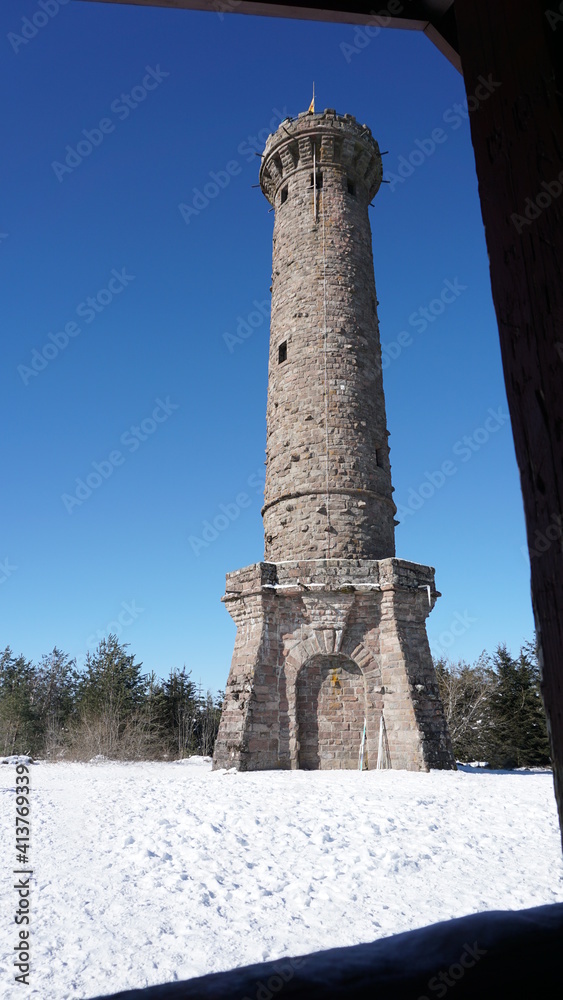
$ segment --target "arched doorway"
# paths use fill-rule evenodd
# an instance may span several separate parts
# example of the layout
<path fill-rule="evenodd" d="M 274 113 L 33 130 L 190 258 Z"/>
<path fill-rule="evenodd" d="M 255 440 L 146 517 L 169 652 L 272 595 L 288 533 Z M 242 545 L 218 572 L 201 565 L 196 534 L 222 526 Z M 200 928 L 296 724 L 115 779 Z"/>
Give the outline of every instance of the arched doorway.
<path fill-rule="evenodd" d="M 297 727 L 299 746 L 299 767 L 303 769 L 322 769 L 357 768 L 362 733 L 366 711 L 365 687 L 362 671 L 351 659 L 339 655 L 325 656 L 318 655 L 313 657 L 304 664 L 297 678 L 296 700 Z"/>

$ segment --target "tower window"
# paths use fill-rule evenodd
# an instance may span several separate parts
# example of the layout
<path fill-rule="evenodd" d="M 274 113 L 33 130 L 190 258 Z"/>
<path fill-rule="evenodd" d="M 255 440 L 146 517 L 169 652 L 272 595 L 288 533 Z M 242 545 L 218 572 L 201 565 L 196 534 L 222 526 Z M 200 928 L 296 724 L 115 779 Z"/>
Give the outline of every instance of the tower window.
<path fill-rule="evenodd" d="M 278 363 L 286 362 L 287 358 L 287 341 L 283 341 L 279 346 L 278 351 Z"/>
<path fill-rule="evenodd" d="M 379 467 L 383 467 L 384 461 L 383 462 L 384 456 L 383 449 L 381 448 L 376 448 L 376 465 Z"/>
<path fill-rule="evenodd" d="M 323 185 L 323 175 L 322 171 L 317 171 L 315 176 L 312 172 L 310 178 L 310 187 L 315 187 L 315 183 L 317 189 L 322 189 Z"/>
<path fill-rule="evenodd" d="M 283 204 L 287 201 L 288 195 L 288 186 L 286 185 L 281 189 L 280 202 L 282 204 Z"/>
<path fill-rule="evenodd" d="M 347 191 L 349 195 L 355 196 L 356 194 L 356 187 L 353 181 L 349 178 L 347 180 Z"/>

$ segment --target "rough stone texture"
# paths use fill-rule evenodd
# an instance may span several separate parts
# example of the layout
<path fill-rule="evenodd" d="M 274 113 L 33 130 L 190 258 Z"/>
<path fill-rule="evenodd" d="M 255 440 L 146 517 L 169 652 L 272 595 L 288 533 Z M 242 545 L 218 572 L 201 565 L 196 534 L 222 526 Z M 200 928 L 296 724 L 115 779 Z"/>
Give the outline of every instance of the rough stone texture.
<path fill-rule="evenodd" d="M 247 770 L 306 767 L 357 767 L 362 724 L 367 719 L 367 761 L 376 766 L 380 715 L 384 712 L 392 768 L 416 769 L 454 766 L 425 629 L 425 620 L 436 598 L 433 569 L 391 557 L 385 560 L 327 560 L 256 564 L 228 575 L 225 601 L 238 629 L 214 760 L 215 766 Z"/>
<path fill-rule="evenodd" d="M 265 558 L 271 561 L 287 558 L 359 557 L 382 558 L 394 555 L 394 508 L 392 493 L 368 205 L 381 183 L 381 156 L 370 131 L 350 117 L 327 112 L 284 123 L 267 141 L 260 174 L 262 188 L 275 209 L 267 426 L 267 462 L 264 513 Z M 314 149 L 316 162 L 317 190 L 312 186 Z M 287 359 L 279 362 L 279 348 L 286 343 Z"/>
<path fill-rule="evenodd" d="M 455 767 L 426 635 L 425 620 L 437 597 L 433 569 L 394 558 L 394 515 L 368 207 L 381 182 L 381 156 L 370 131 L 350 117 L 327 111 L 286 120 L 267 142 L 260 173 L 262 189 L 275 208 L 272 302 L 267 423 L 267 465 L 264 509 L 265 561 L 227 575 L 225 602 L 238 628 L 213 766 L 245 770 L 283 768 L 356 768 L 365 719 L 367 766 L 376 765 L 380 722 L 383 713 L 392 768 Z"/>
<path fill-rule="evenodd" d="M 296 712 L 299 767 L 303 769 L 344 768 L 357 769 L 366 705 L 364 677 L 359 667 L 347 658 L 332 655 L 312 657 L 302 668 L 297 677 L 296 688 Z"/>

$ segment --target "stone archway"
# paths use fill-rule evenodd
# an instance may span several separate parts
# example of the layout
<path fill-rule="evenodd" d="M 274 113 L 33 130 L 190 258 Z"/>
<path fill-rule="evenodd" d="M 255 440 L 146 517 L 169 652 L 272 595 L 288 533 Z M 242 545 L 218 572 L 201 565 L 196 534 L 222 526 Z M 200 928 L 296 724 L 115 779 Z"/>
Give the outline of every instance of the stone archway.
<path fill-rule="evenodd" d="M 362 731 L 366 714 L 366 699 L 363 673 L 357 664 L 347 657 L 340 655 L 315 655 L 305 662 L 297 677 L 296 692 L 296 706 L 297 734 L 299 746 L 298 760 L 300 769 L 357 769 Z"/>

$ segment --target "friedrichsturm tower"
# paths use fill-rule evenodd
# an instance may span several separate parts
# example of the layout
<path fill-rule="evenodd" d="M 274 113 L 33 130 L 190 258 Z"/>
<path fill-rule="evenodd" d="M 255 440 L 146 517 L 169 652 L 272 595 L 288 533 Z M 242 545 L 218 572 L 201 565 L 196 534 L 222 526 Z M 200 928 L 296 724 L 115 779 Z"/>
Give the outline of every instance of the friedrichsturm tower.
<path fill-rule="evenodd" d="M 238 629 L 214 759 L 215 766 L 233 766 L 243 769 L 356 767 L 365 722 L 368 766 L 375 767 L 384 718 L 388 764 L 397 768 L 455 767 L 426 635 L 425 620 L 437 597 L 433 569 L 395 558 L 394 514 L 368 206 L 381 184 L 380 150 L 368 127 L 330 110 L 285 120 L 267 141 L 260 172 L 261 188 L 275 210 L 264 508 L 265 561 L 228 575 L 225 601 Z"/>

